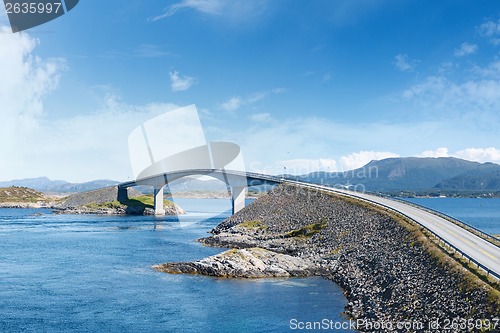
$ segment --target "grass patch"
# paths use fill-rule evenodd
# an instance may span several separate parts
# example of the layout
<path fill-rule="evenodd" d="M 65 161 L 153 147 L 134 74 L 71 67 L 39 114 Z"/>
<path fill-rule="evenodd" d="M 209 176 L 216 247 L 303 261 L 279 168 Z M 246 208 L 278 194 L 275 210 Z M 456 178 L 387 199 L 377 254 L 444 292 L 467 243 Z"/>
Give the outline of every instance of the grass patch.
<path fill-rule="evenodd" d="M 112 201 L 114 202 L 97 203 L 93 202 L 85 205 L 85 207 L 92 209 L 111 209 L 122 208 L 126 207 L 124 205 L 117 201 Z"/>
<path fill-rule="evenodd" d="M 260 230 L 268 228 L 260 221 L 258 220 L 252 220 L 250 221 L 246 221 L 239 224 L 238 226 L 240 226 L 247 229 L 258 229 Z"/>
<path fill-rule="evenodd" d="M 128 198 L 120 201 L 116 200 L 111 202 L 98 203 L 92 202 L 84 206 L 92 209 L 112 209 L 132 207 L 138 207 L 143 209 L 148 208 L 154 208 L 154 197 L 151 195 L 143 195 L 136 197 L 132 198 Z M 173 205 L 173 202 L 168 200 L 164 200 L 164 206 L 167 207 Z"/>
<path fill-rule="evenodd" d="M 301 228 L 290 231 L 285 234 L 286 237 L 305 237 L 303 238 L 311 237 L 316 234 L 318 233 L 327 226 L 327 221 L 323 219 L 321 222 L 308 225 L 305 226 Z"/>

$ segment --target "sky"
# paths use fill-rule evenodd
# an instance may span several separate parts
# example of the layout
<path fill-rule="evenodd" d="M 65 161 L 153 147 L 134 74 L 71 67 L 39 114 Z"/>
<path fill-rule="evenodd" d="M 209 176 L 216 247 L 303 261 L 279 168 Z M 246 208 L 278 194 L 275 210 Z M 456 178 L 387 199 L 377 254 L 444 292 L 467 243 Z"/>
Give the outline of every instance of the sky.
<path fill-rule="evenodd" d="M 334 172 L 360 167 L 374 159 L 411 156 L 428 157 L 450 156 L 481 162 L 500 162 L 500 3 L 495 0 L 267 0 L 105 0 L 83 0 L 71 11 L 55 20 L 20 33 L 12 33 L 4 8 L 0 3 L 0 131 L 3 141 L 0 147 L 0 180 L 40 177 L 78 182 L 100 179 L 133 180 L 126 139 L 132 130 L 146 120 L 182 106 L 196 104 L 207 141 L 228 141 L 240 144 L 247 170 L 275 174 L 284 172 L 298 174 L 320 170 Z"/>

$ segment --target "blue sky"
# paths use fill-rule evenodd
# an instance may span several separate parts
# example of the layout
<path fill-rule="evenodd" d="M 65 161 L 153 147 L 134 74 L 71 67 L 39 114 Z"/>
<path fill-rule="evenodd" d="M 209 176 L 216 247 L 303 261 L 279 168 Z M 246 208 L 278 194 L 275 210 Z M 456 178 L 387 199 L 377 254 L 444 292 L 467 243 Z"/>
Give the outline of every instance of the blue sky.
<path fill-rule="evenodd" d="M 0 111 L 3 117 L 0 127 L 4 140 L 1 148 L 0 180 L 44 176 L 72 181 L 85 181 L 101 178 L 124 180 L 132 178 L 127 149 L 127 138 L 132 129 L 145 120 L 177 107 L 196 103 L 208 141 L 226 140 L 240 144 L 248 170 L 275 173 L 282 172 L 285 166 L 290 173 L 345 170 L 361 166 L 373 159 L 395 156 L 453 156 L 482 162 L 489 161 L 500 163 L 500 4 L 496 1 L 328 0 L 205 0 L 151 1 L 85 0 L 67 14 L 53 21 L 22 33 L 11 33 L 3 6 L 0 15 L 0 83 Z"/>

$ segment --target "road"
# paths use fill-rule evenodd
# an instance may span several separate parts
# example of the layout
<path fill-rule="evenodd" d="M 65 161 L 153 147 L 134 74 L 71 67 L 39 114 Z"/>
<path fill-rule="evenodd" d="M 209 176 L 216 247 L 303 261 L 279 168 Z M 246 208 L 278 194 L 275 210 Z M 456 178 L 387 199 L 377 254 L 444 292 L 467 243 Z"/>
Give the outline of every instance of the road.
<path fill-rule="evenodd" d="M 290 182 L 298 185 L 308 187 L 317 188 L 369 201 L 389 208 L 404 215 L 417 222 L 454 246 L 464 253 L 478 262 L 492 272 L 496 273 L 496 278 L 500 278 L 500 247 L 495 245 L 446 219 L 439 216 L 433 213 L 405 203 L 373 195 L 351 191 L 332 188 L 318 185 L 306 184 L 299 182 Z"/>

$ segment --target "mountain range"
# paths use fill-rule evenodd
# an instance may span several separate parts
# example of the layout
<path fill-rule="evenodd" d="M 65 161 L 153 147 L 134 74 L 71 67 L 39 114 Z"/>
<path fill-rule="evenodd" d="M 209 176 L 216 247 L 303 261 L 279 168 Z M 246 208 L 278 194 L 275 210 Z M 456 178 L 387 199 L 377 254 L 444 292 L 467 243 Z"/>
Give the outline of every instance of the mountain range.
<path fill-rule="evenodd" d="M 484 163 L 474 162 L 451 157 L 429 158 L 405 157 L 407 158 L 389 158 L 377 161 L 372 161 L 360 168 L 344 172 L 329 173 L 325 172 L 316 172 L 296 177 L 288 176 L 295 179 L 334 186 L 347 187 L 357 187 L 372 192 L 390 193 L 403 192 L 421 193 L 426 192 L 442 193 L 489 192 L 500 192 L 500 165 L 488 162 Z"/>
<path fill-rule="evenodd" d="M 8 181 L 0 182 L 0 188 L 14 186 L 30 188 L 47 194 L 55 193 L 62 194 L 76 193 L 90 191 L 116 185 L 120 183 L 119 181 L 111 180 L 98 180 L 80 183 L 72 183 L 62 180 L 52 180 L 46 177 L 40 177 L 36 178 L 18 179 Z M 217 180 L 201 180 L 189 177 L 174 181 L 170 186 L 170 190 L 177 191 L 227 191 L 226 185 Z M 152 193 L 152 188 L 145 186 L 138 186 L 138 190 L 144 193 Z"/>
<path fill-rule="evenodd" d="M 46 193 L 69 193 L 82 192 L 94 190 L 109 186 L 115 185 L 119 183 L 118 181 L 108 180 L 98 180 L 81 183 L 72 183 L 62 180 L 52 180 L 46 177 L 40 177 L 36 178 L 18 179 L 8 181 L 0 182 L 0 187 L 18 186 L 31 188 Z"/>
<path fill-rule="evenodd" d="M 404 192 L 408 194 L 429 193 L 445 194 L 450 193 L 462 194 L 471 193 L 495 193 L 500 195 L 500 165 L 488 162 L 484 163 L 474 162 L 451 157 L 428 158 L 407 157 L 403 158 L 390 158 L 372 161 L 360 168 L 343 172 L 315 172 L 299 176 L 287 175 L 283 176 L 288 179 L 293 179 L 340 187 L 355 187 L 359 190 L 392 194 Z M 82 183 L 72 183 L 61 180 L 51 180 L 45 177 L 40 178 L 20 179 L 4 182 L 0 182 L 0 187 L 17 186 L 28 187 L 46 193 L 70 193 L 88 191 L 118 184 L 118 181 L 110 180 L 98 180 Z M 184 178 L 173 183 L 170 187 L 175 191 L 225 191 L 225 185 L 218 180 L 203 180 L 192 178 Z"/>

